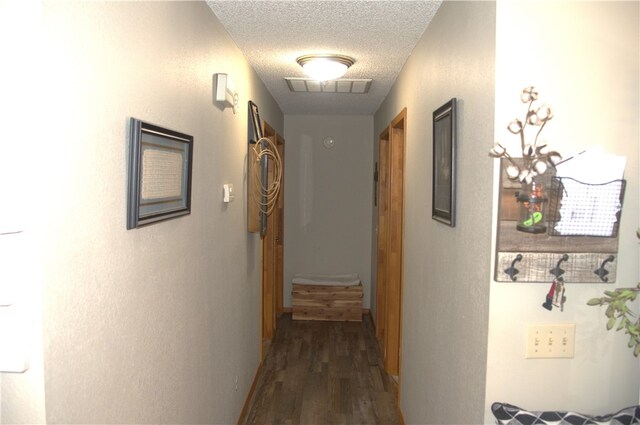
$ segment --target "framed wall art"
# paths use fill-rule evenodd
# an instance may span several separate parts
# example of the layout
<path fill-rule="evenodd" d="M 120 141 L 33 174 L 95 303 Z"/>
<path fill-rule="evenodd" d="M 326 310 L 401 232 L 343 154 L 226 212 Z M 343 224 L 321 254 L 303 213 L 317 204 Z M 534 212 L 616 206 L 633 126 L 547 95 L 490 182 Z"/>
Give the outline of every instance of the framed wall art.
<path fill-rule="evenodd" d="M 453 227 L 455 226 L 455 185 L 456 171 L 455 167 L 456 147 L 456 98 L 453 98 L 433 112 L 433 169 L 432 192 L 432 218 L 438 221 Z"/>
<path fill-rule="evenodd" d="M 131 229 L 168 219 L 190 214 L 193 146 L 193 136 L 164 128 L 134 118 L 130 119 L 130 138 L 128 192 L 127 229 Z"/>

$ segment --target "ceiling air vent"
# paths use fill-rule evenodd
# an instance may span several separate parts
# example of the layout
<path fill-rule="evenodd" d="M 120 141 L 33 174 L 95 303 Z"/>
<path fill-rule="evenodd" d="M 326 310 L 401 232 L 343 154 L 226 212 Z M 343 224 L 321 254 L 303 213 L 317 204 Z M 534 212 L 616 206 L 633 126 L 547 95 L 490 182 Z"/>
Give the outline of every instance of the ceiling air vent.
<path fill-rule="evenodd" d="M 364 94 L 368 92 L 372 81 L 371 79 L 340 79 L 323 82 L 311 79 L 305 78 L 286 77 L 285 79 L 291 92 L 312 93 L 345 93 Z"/>

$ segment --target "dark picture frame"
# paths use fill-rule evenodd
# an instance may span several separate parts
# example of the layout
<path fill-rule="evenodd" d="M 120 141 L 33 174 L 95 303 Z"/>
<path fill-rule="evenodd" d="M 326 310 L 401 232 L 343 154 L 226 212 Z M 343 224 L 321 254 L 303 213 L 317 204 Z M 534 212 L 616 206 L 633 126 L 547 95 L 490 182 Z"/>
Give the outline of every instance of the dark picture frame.
<path fill-rule="evenodd" d="M 250 131 L 250 135 L 249 140 L 250 143 L 255 143 L 263 137 L 262 128 L 260 117 L 257 105 L 253 101 L 249 101 L 249 110 L 253 132 Z"/>
<path fill-rule="evenodd" d="M 158 126 L 135 118 L 130 118 L 130 131 L 128 188 L 127 229 L 133 229 L 157 222 L 189 214 L 191 210 L 191 196 L 193 145 L 194 140 L 193 136 Z"/>
<path fill-rule="evenodd" d="M 251 125 L 253 128 L 253 135 L 250 131 L 249 144 L 261 142 L 263 145 L 267 142 L 261 141 L 263 134 L 262 125 L 257 105 L 252 101 L 248 101 Z M 260 166 L 260 180 L 264 188 L 267 186 L 268 174 L 268 156 L 264 155 L 261 159 Z M 265 237 L 267 229 L 267 216 L 264 211 L 260 211 L 260 233 L 261 237 Z M 260 201 L 263 206 L 267 201 L 266 194 L 262 193 L 261 196 Z M 256 136 L 254 141 L 251 136 Z"/>
<path fill-rule="evenodd" d="M 432 191 L 432 219 L 455 228 L 455 218 L 456 154 L 456 147 L 457 133 L 456 129 L 457 115 L 457 99 L 453 98 L 433 112 L 433 168 Z"/>

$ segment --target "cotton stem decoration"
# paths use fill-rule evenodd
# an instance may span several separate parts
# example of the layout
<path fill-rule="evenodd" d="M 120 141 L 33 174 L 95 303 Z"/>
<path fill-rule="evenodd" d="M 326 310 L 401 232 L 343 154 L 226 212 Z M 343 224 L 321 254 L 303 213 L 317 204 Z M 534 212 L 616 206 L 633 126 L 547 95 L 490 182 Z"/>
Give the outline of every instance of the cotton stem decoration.
<path fill-rule="evenodd" d="M 509 179 L 518 180 L 523 183 L 530 184 L 536 176 L 544 174 L 549 166 L 554 167 L 562 158 L 558 152 L 548 150 L 546 142 L 539 141 L 540 134 L 545 126 L 553 117 L 553 113 L 550 107 L 544 104 L 537 105 L 538 91 L 532 86 L 524 88 L 520 97 L 523 103 L 528 104 L 527 112 L 523 120 L 517 118 L 510 122 L 507 128 L 513 134 L 519 136 L 523 163 L 519 166 L 501 143 L 497 142 L 490 151 L 490 156 L 497 158 L 505 158 L 509 162 L 505 170 Z M 530 126 L 536 135 L 531 142 L 527 142 L 525 135 L 526 128 Z"/>

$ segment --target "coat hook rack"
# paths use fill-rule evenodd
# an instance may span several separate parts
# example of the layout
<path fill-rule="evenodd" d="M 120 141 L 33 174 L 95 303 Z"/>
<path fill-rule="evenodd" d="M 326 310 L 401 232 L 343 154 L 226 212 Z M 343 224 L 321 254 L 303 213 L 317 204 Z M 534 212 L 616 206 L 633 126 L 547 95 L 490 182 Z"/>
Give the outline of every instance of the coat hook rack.
<path fill-rule="evenodd" d="M 556 267 L 550 270 L 550 273 L 556 277 L 556 278 L 560 278 L 565 272 L 565 270 L 560 267 L 561 263 L 567 261 L 568 261 L 569 257 L 567 254 L 564 254 L 557 263 Z"/>
<path fill-rule="evenodd" d="M 516 281 L 517 279 L 516 275 L 519 273 L 519 270 L 515 267 L 516 263 L 522 260 L 523 258 L 522 254 L 518 254 L 511 263 L 510 267 L 504 270 L 505 273 L 509 275 L 512 281 Z"/>
<path fill-rule="evenodd" d="M 600 267 L 593 272 L 604 282 L 608 282 L 609 279 L 608 279 L 607 275 L 609 274 L 609 270 L 606 269 L 605 266 L 608 262 L 613 262 L 615 258 L 612 254 L 603 261 Z"/>

